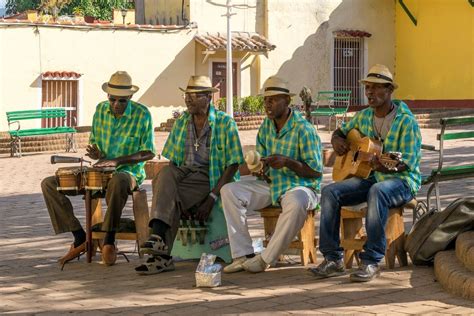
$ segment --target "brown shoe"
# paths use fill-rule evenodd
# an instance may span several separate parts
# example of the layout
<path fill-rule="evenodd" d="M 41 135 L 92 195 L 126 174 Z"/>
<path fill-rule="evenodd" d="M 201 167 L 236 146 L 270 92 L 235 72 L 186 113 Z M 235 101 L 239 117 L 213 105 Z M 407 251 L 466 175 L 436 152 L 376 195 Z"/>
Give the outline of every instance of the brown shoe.
<path fill-rule="evenodd" d="M 108 266 L 114 265 L 117 257 L 116 249 L 114 245 L 111 245 L 107 244 L 103 246 L 102 251 L 102 261 Z"/>
<path fill-rule="evenodd" d="M 74 243 L 72 243 L 68 252 L 62 257 L 58 259 L 58 263 L 62 265 L 69 261 L 74 259 L 78 257 L 85 252 L 86 248 L 86 242 L 83 243 L 77 247 L 74 247 Z"/>

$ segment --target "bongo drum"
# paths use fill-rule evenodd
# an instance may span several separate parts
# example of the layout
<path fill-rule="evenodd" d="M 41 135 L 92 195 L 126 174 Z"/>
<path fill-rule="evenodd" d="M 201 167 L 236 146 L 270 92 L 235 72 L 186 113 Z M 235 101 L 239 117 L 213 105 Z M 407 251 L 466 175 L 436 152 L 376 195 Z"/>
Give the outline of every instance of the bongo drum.
<path fill-rule="evenodd" d="M 88 168 L 86 175 L 86 181 L 85 188 L 88 190 L 105 190 L 109 181 L 112 177 L 115 170 L 115 168 L 111 167 L 107 167 L 103 168 Z"/>
<path fill-rule="evenodd" d="M 84 182 L 83 175 L 86 171 L 88 167 L 62 167 L 57 170 L 55 174 L 57 179 L 58 184 L 57 191 L 74 191 L 77 193 L 84 189 Z"/>

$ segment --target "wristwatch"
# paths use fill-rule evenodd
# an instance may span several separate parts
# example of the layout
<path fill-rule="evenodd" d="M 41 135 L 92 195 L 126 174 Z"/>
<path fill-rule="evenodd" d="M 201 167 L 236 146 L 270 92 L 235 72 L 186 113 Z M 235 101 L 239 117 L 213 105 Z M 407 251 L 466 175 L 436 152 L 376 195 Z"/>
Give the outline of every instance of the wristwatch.
<path fill-rule="evenodd" d="M 213 198 L 215 202 L 216 201 L 218 200 L 218 196 L 214 193 L 211 191 L 209 194 L 209 196 Z"/>

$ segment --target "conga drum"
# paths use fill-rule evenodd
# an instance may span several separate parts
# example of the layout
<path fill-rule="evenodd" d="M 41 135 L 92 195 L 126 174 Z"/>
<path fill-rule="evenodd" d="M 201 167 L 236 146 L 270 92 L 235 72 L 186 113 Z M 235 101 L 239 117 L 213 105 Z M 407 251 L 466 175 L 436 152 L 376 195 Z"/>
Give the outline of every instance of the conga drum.
<path fill-rule="evenodd" d="M 85 188 L 88 190 L 106 190 L 109 181 L 112 177 L 115 170 L 115 168 L 113 167 L 97 168 L 88 168 L 86 175 L 86 181 Z"/>
<path fill-rule="evenodd" d="M 83 175 L 84 175 L 88 167 L 62 167 L 57 170 L 55 174 L 57 179 L 58 184 L 57 191 L 65 191 L 73 193 L 78 193 L 84 189 L 84 179 Z"/>

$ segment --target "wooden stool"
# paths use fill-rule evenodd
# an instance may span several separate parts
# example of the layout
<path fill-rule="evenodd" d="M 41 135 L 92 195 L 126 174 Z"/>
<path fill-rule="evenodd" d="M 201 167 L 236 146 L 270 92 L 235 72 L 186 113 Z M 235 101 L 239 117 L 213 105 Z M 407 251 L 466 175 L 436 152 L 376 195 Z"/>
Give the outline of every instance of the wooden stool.
<path fill-rule="evenodd" d="M 315 248 L 318 240 L 315 237 L 315 225 L 314 218 L 315 212 L 314 210 L 310 210 L 303 226 L 298 234 L 298 240 L 291 242 L 288 248 L 291 249 L 299 249 L 300 251 L 301 262 L 305 267 L 308 263 L 308 257 L 310 263 L 316 263 L 316 257 Z M 265 238 L 263 242 L 265 247 L 268 245 L 269 241 L 275 230 L 278 218 L 282 211 L 281 207 L 274 207 L 270 206 L 256 211 L 260 212 L 260 214 L 264 221 L 264 228 Z"/>
<path fill-rule="evenodd" d="M 358 210 L 348 207 L 342 207 L 340 221 L 341 234 L 340 243 L 342 248 L 344 248 L 344 254 L 345 268 L 351 269 L 354 257 L 359 265 L 359 260 L 357 254 L 362 250 L 367 238 L 363 228 L 362 219 L 366 217 L 367 211 L 366 206 Z M 403 216 L 403 210 L 406 208 L 414 209 L 416 205 L 416 200 L 414 199 L 401 207 L 390 209 L 385 230 L 386 240 L 386 245 L 385 260 L 388 268 L 393 269 L 395 265 L 395 258 L 397 258 L 400 266 L 408 266 L 406 250 L 404 248 L 405 240 L 405 236 Z"/>
<path fill-rule="evenodd" d="M 149 229 L 148 225 L 149 221 L 149 211 L 146 190 L 142 188 L 132 191 L 132 199 L 134 218 L 136 232 L 117 232 L 115 236 L 116 240 L 135 240 L 137 244 L 139 256 L 142 257 L 139 250 L 141 245 L 147 241 L 149 236 Z M 92 201 L 92 226 L 103 221 L 101 205 L 101 198 L 94 198 Z M 92 240 L 102 240 L 105 236 L 105 232 L 92 232 Z"/>

